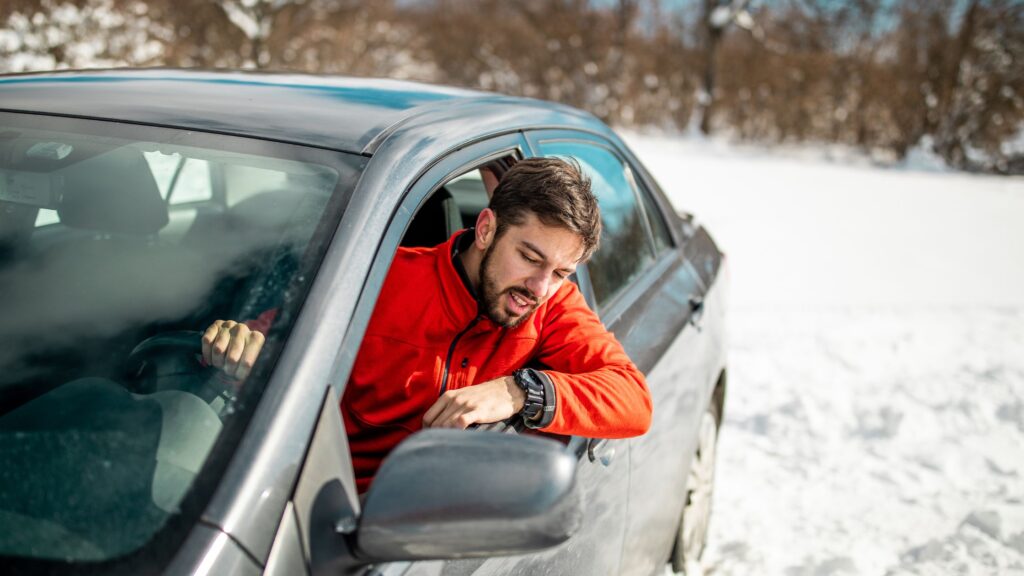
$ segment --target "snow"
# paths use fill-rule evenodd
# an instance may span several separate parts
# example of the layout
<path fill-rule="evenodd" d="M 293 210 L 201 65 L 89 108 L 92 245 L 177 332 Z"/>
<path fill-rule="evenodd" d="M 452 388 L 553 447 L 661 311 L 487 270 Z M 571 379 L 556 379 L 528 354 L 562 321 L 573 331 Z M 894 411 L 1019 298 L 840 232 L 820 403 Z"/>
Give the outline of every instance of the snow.
<path fill-rule="evenodd" d="M 721 437 L 710 542 L 702 562 L 706 575 L 865 575 L 1024 574 L 1024 178 L 980 176 L 938 170 L 920 156 L 895 167 L 883 167 L 858 154 L 836 147 L 769 149 L 698 138 L 625 133 L 625 137 L 678 207 L 696 214 L 728 254 L 731 274 L 729 388 Z"/>

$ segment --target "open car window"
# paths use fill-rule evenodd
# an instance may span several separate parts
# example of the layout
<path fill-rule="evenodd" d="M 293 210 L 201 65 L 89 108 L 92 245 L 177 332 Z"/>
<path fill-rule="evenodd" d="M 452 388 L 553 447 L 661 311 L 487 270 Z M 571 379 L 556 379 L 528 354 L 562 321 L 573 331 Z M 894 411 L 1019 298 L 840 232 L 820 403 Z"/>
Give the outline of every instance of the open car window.
<path fill-rule="evenodd" d="M 445 242 L 455 231 L 474 226 L 479 213 L 488 206 L 490 196 L 500 177 L 515 161 L 513 157 L 505 157 L 489 161 L 459 174 L 449 179 L 435 189 L 418 208 L 415 216 L 404 235 L 401 245 L 407 247 L 429 247 Z"/>
<path fill-rule="evenodd" d="M 18 561 L 54 561 L 69 566 L 117 559 L 142 549 L 175 518 L 197 513 L 204 495 L 192 489 L 226 463 L 240 430 L 254 407 L 365 159 L 294 146 L 188 132 L 78 120 L 0 113 L 0 342 L 0 510 L 0 555 Z M 200 333 L 216 319 L 253 320 L 268 320 L 270 339 L 257 367 L 245 382 L 233 381 L 199 363 Z M 201 205 L 175 230 L 171 214 L 176 200 Z M 231 190 L 239 193 L 229 205 L 223 202 Z"/>

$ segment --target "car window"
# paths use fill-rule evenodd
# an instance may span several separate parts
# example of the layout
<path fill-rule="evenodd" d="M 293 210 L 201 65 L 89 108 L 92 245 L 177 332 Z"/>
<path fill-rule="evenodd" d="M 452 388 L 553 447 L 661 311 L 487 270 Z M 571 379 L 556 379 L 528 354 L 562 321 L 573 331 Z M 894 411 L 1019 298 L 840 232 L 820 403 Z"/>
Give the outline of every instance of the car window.
<path fill-rule="evenodd" d="M 474 225 L 477 216 L 489 204 L 489 196 L 480 169 L 473 169 L 449 181 L 444 187 L 452 196 L 458 207 L 464 223 L 468 226 Z"/>
<path fill-rule="evenodd" d="M 212 196 L 210 165 L 209 161 L 196 158 L 187 158 L 182 166 L 174 187 L 170 194 L 169 205 L 175 205 L 210 200 Z"/>
<path fill-rule="evenodd" d="M 232 207 L 258 194 L 285 190 L 289 185 L 288 173 L 278 170 L 265 168 L 257 165 L 234 163 L 224 167 L 224 181 L 227 207 Z"/>
<path fill-rule="evenodd" d="M 171 205 L 176 205 L 209 200 L 212 198 L 212 188 L 210 176 L 210 162 L 200 158 L 188 158 L 177 152 L 168 154 L 158 151 L 147 151 L 143 154 L 149 166 L 161 195 Z"/>
<path fill-rule="evenodd" d="M 602 221 L 601 246 L 588 263 L 588 269 L 596 301 L 599 307 L 609 302 L 627 286 L 633 278 L 637 277 L 653 259 L 653 253 L 644 220 L 644 216 L 639 207 L 634 189 L 630 183 L 625 164 L 615 155 L 605 147 L 574 141 L 550 141 L 541 143 L 541 152 L 547 156 L 556 156 L 575 159 L 592 181 L 592 189 L 597 197 L 601 209 Z"/>
<path fill-rule="evenodd" d="M 274 362 L 347 199 L 366 160 L 361 157 L 239 138 L 75 119 L 0 113 L 0 287 L 0 500 L 0 534 L 0 562 L 6 566 L 8 557 L 58 560 L 63 563 L 98 562 L 123 556 L 139 549 L 185 508 L 198 512 L 204 504 L 184 506 L 195 485 L 211 491 L 217 478 L 200 481 L 207 468 L 225 463 L 268 378 Z M 263 320 L 269 338 L 257 368 L 242 385 L 196 362 L 201 332 L 216 319 Z M 258 169 L 265 182 L 287 182 L 286 190 L 247 184 L 247 195 L 225 212 L 210 211 L 197 216 L 184 234 L 166 235 L 170 220 L 165 195 L 197 198 L 211 171 L 251 175 Z"/>
<path fill-rule="evenodd" d="M 430 247 L 444 242 L 455 232 L 467 227 L 473 227 L 481 211 L 488 206 L 491 192 L 497 183 L 498 174 L 514 163 L 514 158 L 507 157 L 492 160 L 481 166 L 465 171 L 446 181 L 427 197 L 419 207 L 403 237 L 401 245 L 407 247 Z"/>
<path fill-rule="evenodd" d="M 627 177 L 637 194 L 641 199 L 646 217 L 649 223 L 656 253 L 660 254 L 664 250 L 672 246 L 672 242 L 671 237 L 663 216 L 657 204 L 654 200 L 651 194 L 636 177 L 633 171 L 627 164 L 626 169 Z"/>
<path fill-rule="evenodd" d="M 51 225 L 59 222 L 59 217 L 55 210 L 45 209 L 39 209 L 35 223 L 35 227 L 39 227 Z"/>
<path fill-rule="evenodd" d="M 145 151 L 143 155 L 148 164 L 160 193 L 161 197 L 166 198 L 180 166 L 181 166 L 184 159 L 180 154 L 165 154 L 158 151 Z"/>

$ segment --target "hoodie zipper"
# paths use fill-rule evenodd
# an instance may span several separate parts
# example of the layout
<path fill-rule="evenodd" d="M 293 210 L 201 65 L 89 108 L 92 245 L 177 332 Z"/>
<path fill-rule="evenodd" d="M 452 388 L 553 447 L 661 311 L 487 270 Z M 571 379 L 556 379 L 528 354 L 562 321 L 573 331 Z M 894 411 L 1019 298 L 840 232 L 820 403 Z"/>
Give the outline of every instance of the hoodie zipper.
<path fill-rule="evenodd" d="M 442 386 L 439 396 L 444 394 L 446 391 L 448 386 L 449 370 L 455 348 L 460 339 L 476 325 L 480 321 L 480 316 L 478 315 L 460 332 L 455 336 L 449 348 L 444 366 L 442 380 Z"/>

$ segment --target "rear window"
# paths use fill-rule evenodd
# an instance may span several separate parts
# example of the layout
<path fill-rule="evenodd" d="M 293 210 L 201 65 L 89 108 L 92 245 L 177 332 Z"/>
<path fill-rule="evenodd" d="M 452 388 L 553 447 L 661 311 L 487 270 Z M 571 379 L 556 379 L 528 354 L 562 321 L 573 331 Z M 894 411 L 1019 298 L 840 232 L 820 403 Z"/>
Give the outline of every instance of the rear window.
<path fill-rule="evenodd" d="M 182 535 L 198 515 L 258 399 L 365 160 L 356 156 L 254 140 L 147 127 L 0 113 L 0 355 L 0 554 L 18 562 L 92 565 L 138 554 L 175 524 Z M 199 334 L 216 319 L 259 320 L 269 339 L 254 372 L 242 383 L 223 376 L 199 363 Z"/>

